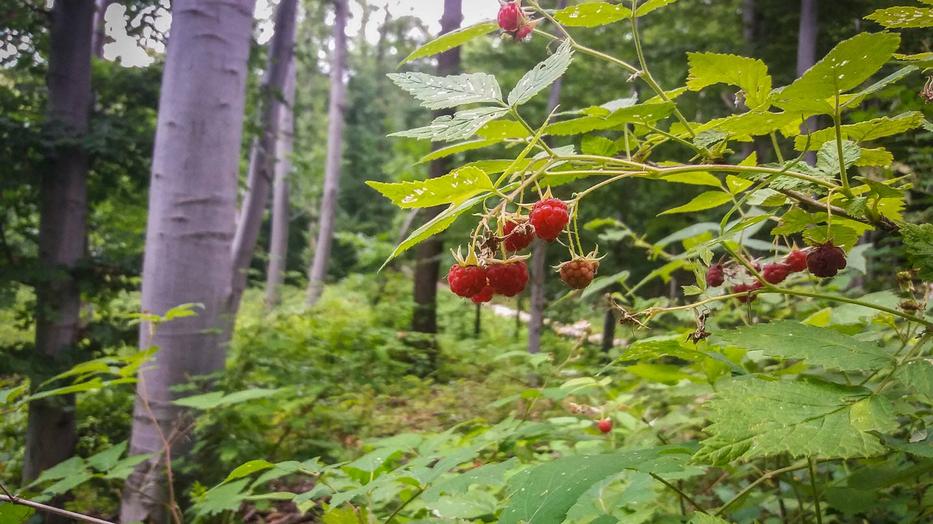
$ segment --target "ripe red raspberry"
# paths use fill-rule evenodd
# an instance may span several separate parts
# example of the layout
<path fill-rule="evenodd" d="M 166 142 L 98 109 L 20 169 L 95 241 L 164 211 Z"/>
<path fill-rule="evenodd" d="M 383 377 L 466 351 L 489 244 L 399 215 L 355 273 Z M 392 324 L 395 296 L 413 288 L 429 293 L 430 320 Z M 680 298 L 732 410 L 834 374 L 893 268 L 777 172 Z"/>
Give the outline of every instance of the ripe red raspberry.
<path fill-rule="evenodd" d="M 839 271 L 847 267 L 847 263 L 845 251 L 831 242 L 816 246 L 809 252 L 807 258 L 807 267 L 812 274 L 819 277 L 833 277 L 837 275 Z"/>
<path fill-rule="evenodd" d="M 530 214 L 530 221 L 533 226 L 538 237 L 546 241 L 553 241 L 558 237 L 570 220 L 569 212 L 566 204 L 558 198 L 547 198 L 536 203 L 533 208 Z"/>
<path fill-rule="evenodd" d="M 514 1 L 509 1 L 501 5 L 498 14 L 498 22 L 499 26 L 503 31 L 511 33 L 519 30 L 523 26 L 524 17 L 518 0 Z"/>
<path fill-rule="evenodd" d="M 760 282 L 756 281 L 750 284 L 738 284 L 732 287 L 731 293 L 745 293 L 747 294 L 736 298 L 742 303 L 746 303 L 756 300 L 756 295 L 752 293 L 763 286 Z"/>
<path fill-rule="evenodd" d="M 472 302 L 479 304 L 488 302 L 492 300 L 495 291 L 493 287 L 487 284 L 482 290 L 482 291 L 476 294 L 471 297 Z"/>
<path fill-rule="evenodd" d="M 576 258 L 560 265 L 559 270 L 560 278 L 565 284 L 574 289 L 583 289 L 590 285 L 596 275 L 599 265 L 598 260 L 587 258 Z"/>
<path fill-rule="evenodd" d="M 791 272 L 791 268 L 787 265 L 783 263 L 770 263 L 765 265 L 762 274 L 763 278 L 770 284 L 778 284 L 784 281 Z"/>
<path fill-rule="evenodd" d="M 516 252 L 526 248 L 534 240 L 535 236 L 534 231 L 527 219 L 510 219 L 503 225 L 504 239 L 504 247 L 509 252 Z"/>
<path fill-rule="evenodd" d="M 807 253 L 802 250 L 794 249 L 784 258 L 784 263 L 793 273 L 805 271 L 807 268 Z"/>
<path fill-rule="evenodd" d="M 492 286 L 496 293 L 509 297 L 513 297 L 523 291 L 528 280 L 528 271 L 525 262 L 521 260 L 495 264 L 490 265 L 487 271 L 488 283 Z"/>
<path fill-rule="evenodd" d="M 709 267 L 706 276 L 706 282 L 708 287 L 715 288 L 721 286 L 725 281 L 724 269 L 722 264 L 714 264 Z"/>
<path fill-rule="evenodd" d="M 605 434 L 611 432 L 613 425 L 611 418 L 604 418 L 599 420 L 598 420 L 596 424 L 599 431 Z"/>
<path fill-rule="evenodd" d="M 451 291 L 457 295 L 466 298 L 470 298 L 482 292 L 487 283 L 487 271 L 479 266 L 454 264 L 450 269 L 448 275 L 448 281 Z"/>
<path fill-rule="evenodd" d="M 535 27 L 533 24 L 523 24 L 514 34 L 515 40 L 520 41 L 524 41 L 533 31 Z"/>

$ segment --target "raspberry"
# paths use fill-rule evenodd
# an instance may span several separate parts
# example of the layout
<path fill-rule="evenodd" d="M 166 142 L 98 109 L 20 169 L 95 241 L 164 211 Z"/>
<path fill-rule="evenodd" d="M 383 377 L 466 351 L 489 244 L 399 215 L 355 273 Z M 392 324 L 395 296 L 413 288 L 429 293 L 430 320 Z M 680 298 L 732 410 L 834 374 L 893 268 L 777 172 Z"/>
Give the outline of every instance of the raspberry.
<path fill-rule="evenodd" d="M 471 297 L 472 302 L 479 304 L 489 302 L 493 297 L 495 291 L 493 287 L 487 284 L 480 292 L 476 294 Z"/>
<path fill-rule="evenodd" d="M 489 284 L 494 289 L 496 293 L 509 297 L 515 296 L 523 291 L 528 280 L 528 271 L 525 262 L 521 260 L 495 264 L 490 265 L 487 271 L 487 275 Z"/>
<path fill-rule="evenodd" d="M 531 24 L 525 24 L 520 27 L 514 34 L 515 40 L 520 41 L 524 41 L 533 31 L 535 26 Z"/>
<path fill-rule="evenodd" d="M 763 278 L 770 284 L 777 284 L 783 282 L 791 272 L 791 268 L 787 265 L 783 263 L 770 263 L 765 265 L 762 274 Z"/>
<path fill-rule="evenodd" d="M 708 268 L 706 275 L 706 282 L 708 287 L 715 288 L 721 286 L 725 281 L 724 269 L 722 264 L 714 264 Z"/>
<path fill-rule="evenodd" d="M 533 241 L 535 236 L 533 229 L 526 219 L 510 219 L 503 226 L 505 249 L 509 252 L 517 252 L 527 247 Z"/>
<path fill-rule="evenodd" d="M 755 300 L 756 296 L 752 293 L 763 286 L 760 282 L 756 281 L 750 284 L 737 284 L 732 288 L 731 293 L 748 293 L 745 295 L 736 298 L 743 303 L 747 303 Z"/>
<path fill-rule="evenodd" d="M 837 275 L 839 271 L 847 267 L 846 255 L 844 250 L 830 242 L 814 247 L 807 256 L 807 267 L 812 274 L 819 277 L 833 277 Z"/>
<path fill-rule="evenodd" d="M 507 2 L 501 5 L 498 14 L 498 23 L 500 28 L 506 32 L 512 33 L 520 30 L 523 25 L 524 17 L 518 0 Z"/>
<path fill-rule="evenodd" d="M 584 289 L 592 282 L 598 270 L 599 264 L 598 260 L 587 258 L 576 258 L 560 265 L 559 270 L 560 278 L 565 284 L 574 289 Z"/>
<path fill-rule="evenodd" d="M 547 198 L 536 203 L 533 208 L 530 214 L 530 221 L 533 226 L 538 237 L 549 242 L 555 240 L 560 234 L 568 223 L 570 218 L 567 206 L 564 202 L 559 199 L 553 198 Z"/>
<path fill-rule="evenodd" d="M 611 418 L 605 418 L 597 421 L 596 425 L 600 432 L 607 433 L 611 432 L 613 425 Z"/>
<path fill-rule="evenodd" d="M 794 249 L 784 258 L 784 264 L 793 272 L 801 272 L 807 270 L 807 253 L 802 250 Z"/>
<path fill-rule="evenodd" d="M 454 264 L 450 269 L 448 275 L 448 281 L 451 291 L 457 295 L 465 298 L 469 298 L 482 292 L 487 285 L 487 271 L 479 266 Z"/>

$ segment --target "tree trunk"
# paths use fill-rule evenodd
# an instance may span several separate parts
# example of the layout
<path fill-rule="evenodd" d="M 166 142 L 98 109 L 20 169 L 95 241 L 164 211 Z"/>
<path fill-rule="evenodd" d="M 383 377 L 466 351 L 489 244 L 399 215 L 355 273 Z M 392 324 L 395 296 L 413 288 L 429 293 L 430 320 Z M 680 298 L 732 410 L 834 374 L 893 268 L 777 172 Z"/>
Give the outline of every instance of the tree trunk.
<path fill-rule="evenodd" d="M 415 304 L 412 321 L 412 329 L 417 332 L 433 334 L 438 332 L 436 304 L 438 281 L 440 277 L 440 264 L 443 248 L 443 240 L 436 235 L 417 245 L 414 280 L 414 300 Z M 462 0 L 444 0 L 444 11 L 441 21 L 441 35 L 459 29 L 463 19 L 462 8 Z M 438 55 L 437 76 L 446 76 L 458 73 L 460 69 L 460 48 L 456 47 Z M 449 157 L 432 161 L 429 168 L 429 178 L 441 177 L 448 172 L 450 166 Z M 424 219 L 427 223 L 443 210 L 443 206 L 425 209 Z M 453 113 L 452 109 L 434 112 L 434 118 Z M 435 145 L 435 149 L 441 146 Z"/>
<path fill-rule="evenodd" d="M 165 455 L 175 456 L 186 451 L 188 439 L 183 437 L 183 410 L 171 402 L 180 395 L 172 389 L 196 376 L 218 371 L 224 367 L 225 349 L 221 343 L 226 301 L 230 295 L 232 268 L 231 247 L 234 234 L 237 194 L 237 176 L 244 115 L 246 79 L 255 0 L 229 0 L 222 2 L 175 0 L 162 84 L 153 159 L 142 283 L 142 311 L 159 315 L 174 307 L 188 302 L 201 304 L 197 316 L 179 319 L 156 326 L 146 321 L 140 325 L 140 348 L 159 347 L 153 363 L 140 370 L 129 454 L 153 454 L 153 458 L 141 464 L 128 479 L 121 506 L 121 522 L 164 522 L 166 507 L 175 510 L 171 483 L 166 481 Z"/>
<path fill-rule="evenodd" d="M 798 37 L 797 64 L 797 76 L 800 76 L 816 63 L 818 28 L 818 0 L 801 0 L 800 23 Z M 802 133 L 814 132 L 818 125 L 818 120 L 810 117 L 802 127 Z M 816 165 L 816 152 L 807 152 L 804 160 L 811 165 Z"/>
<path fill-rule="evenodd" d="M 602 340 L 601 339 L 603 352 L 608 354 L 614 346 L 616 328 L 618 321 L 614 313 L 611 308 L 606 310 L 604 317 L 604 322 Z"/>
<path fill-rule="evenodd" d="M 546 260 L 547 252 L 547 243 L 536 240 L 533 246 L 532 255 L 530 263 L 530 318 L 528 326 L 528 343 L 527 347 L 529 353 L 540 353 L 541 338 L 544 325 L 544 311 L 546 304 L 545 286 L 547 270 Z M 551 85 L 547 108 L 548 113 L 554 110 L 559 104 L 562 87 L 562 80 L 560 78 Z M 567 0 L 558 0 L 557 10 L 567 6 Z"/>
<path fill-rule="evenodd" d="M 106 41 L 106 32 L 105 15 L 107 10 L 111 4 L 113 0 L 96 0 L 93 31 L 92 48 L 93 55 L 98 58 L 103 58 L 103 48 Z"/>
<path fill-rule="evenodd" d="M 285 103 L 280 115 L 280 136 L 276 143 L 275 179 L 273 185 L 273 197 L 270 240 L 265 300 L 267 307 L 275 307 L 280 301 L 280 288 L 284 281 L 287 257 L 289 222 L 289 193 L 288 176 L 291 169 L 291 156 L 293 147 L 294 117 L 295 70 L 294 57 L 292 58 L 285 87 L 284 99 Z"/>
<path fill-rule="evenodd" d="M 52 376 L 71 360 L 79 336 L 80 288 L 73 273 L 86 253 L 87 190 L 88 154 L 79 144 L 88 129 L 91 100 L 91 47 L 94 7 L 94 0 L 56 0 L 52 10 L 48 75 L 48 129 L 59 142 L 51 152 L 47 169 L 43 171 L 40 184 L 39 262 L 44 275 L 36 287 L 37 298 L 35 344 L 37 353 L 48 363 Z M 33 480 L 44 470 L 73 455 L 76 438 L 74 396 L 61 396 L 33 402 L 29 406 L 23 474 L 24 484 Z M 33 375 L 33 384 L 40 384 L 48 376 Z M 51 516 L 46 522 L 57 522 Z"/>
<path fill-rule="evenodd" d="M 228 312 L 230 323 L 228 338 L 232 329 L 242 296 L 247 284 L 247 274 L 255 250 L 277 165 L 276 151 L 280 136 L 281 114 L 287 110 L 282 103 L 290 66 L 293 60 L 296 30 L 297 0 L 281 0 L 277 8 L 274 34 L 270 43 L 267 68 L 263 80 L 262 95 L 261 137 L 255 142 L 251 157 L 247 191 L 243 201 L 232 248 L 233 265 L 232 286 Z"/>
<path fill-rule="evenodd" d="M 344 126 L 346 85 L 344 79 L 346 67 L 347 43 L 345 31 L 348 11 L 347 0 L 334 0 L 335 15 L 334 26 L 334 47 L 330 79 L 330 93 L 328 113 L 328 140 L 326 156 L 324 184 L 320 210 L 317 240 L 312 263 L 309 272 L 309 281 L 307 293 L 307 303 L 310 307 L 317 302 L 322 294 L 331 252 L 342 159 L 342 137 Z"/>

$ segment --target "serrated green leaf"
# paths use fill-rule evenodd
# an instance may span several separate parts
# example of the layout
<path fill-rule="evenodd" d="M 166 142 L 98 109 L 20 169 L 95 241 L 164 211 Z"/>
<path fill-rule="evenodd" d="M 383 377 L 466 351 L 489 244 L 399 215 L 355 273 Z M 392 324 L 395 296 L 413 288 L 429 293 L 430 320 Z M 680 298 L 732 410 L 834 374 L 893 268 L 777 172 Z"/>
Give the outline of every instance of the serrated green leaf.
<path fill-rule="evenodd" d="M 615 141 L 601 136 L 587 135 L 581 141 L 581 152 L 586 155 L 612 156 L 618 152 L 618 147 Z"/>
<path fill-rule="evenodd" d="M 594 115 L 577 118 L 554 123 L 545 127 L 545 134 L 557 136 L 567 136 L 587 133 L 593 131 L 611 129 L 629 123 L 652 123 L 665 118 L 672 114 L 674 110 L 674 104 L 669 102 L 657 102 L 640 104 L 617 109 L 608 114 Z"/>
<path fill-rule="evenodd" d="M 563 25 L 569 27 L 596 27 L 613 23 L 631 17 L 632 11 L 628 8 L 619 4 L 611 4 L 607 2 L 588 2 L 561 9 L 555 13 L 554 18 Z"/>
<path fill-rule="evenodd" d="M 886 451 L 878 438 L 853 426 L 850 418 L 851 406 L 869 395 L 869 391 L 862 388 L 848 388 L 834 384 L 807 381 L 773 382 L 750 378 L 738 378 L 718 388 L 716 398 L 709 403 L 711 424 L 706 430 L 711 436 L 703 442 L 694 460 L 722 466 L 733 461 L 775 456 L 787 453 L 794 457 L 850 458 L 875 456 Z"/>
<path fill-rule="evenodd" d="M 79 475 L 87 471 L 87 465 L 83 458 L 75 456 L 57 464 L 54 466 L 45 470 L 31 483 L 26 487 L 30 487 L 43 484 L 51 481 Z"/>
<path fill-rule="evenodd" d="M 872 431 L 877 431 L 883 433 L 889 433 L 895 431 L 899 426 L 897 422 L 892 403 L 884 397 L 873 395 L 873 396 L 863 399 L 851 405 L 850 410 L 850 421 L 853 427 L 865 432 Z"/>
<path fill-rule="evenodd" d="M 447 33 L 418 48 L 402 61 L 399 65 L 403 65 L 414 60 L 435 55 L 456 47 L 460 46 L 473 39 L 490 33 L 498 29 L 498 23 L 494 21 L 485 21 L 478 24 Z"/>
<path fill-rule="evenodd" d="M 837 142 L 826 142 L 819 150 L 817 154 L 817 169 L 829 175 L 836 176 L 840 171 L 840 162 Z M 851 141 L 845 140 L 842 145 L 843 147 L 843 161 L 846 169 L 855 164 L 861 156 L 861 149 L 858 145 Z"/>
<path fill-rule="evenodd" d="M 688 448 L 673 446 L 624 451 L 610 454 L 566 457 L 521 471 L 509 480 L 509 503 L 498 519 L 499 524 L 518 524 L 522 522 L 533 522 L 537 524 L 560 524 L 569 510 L 584 493 L 593 485 L 624 470 L 634 470 L 660 474 L 681 471 L 689 456 Z"/>
<path fill-rule="evenodd" d="M 920 278 L 928 282 L 933 281 L 933 224 L 922 224 L 918 225 L 910 224 L 904 224 L 901 228 L 905 249 L 908 259 L 914 268 L 919 270 L 919 274 Z"/>
<path fill-rule="evenodd" d="M 755 108 L 767 104 L 772 88 L 772 79 L 764 62 L 760 60 L 728 54 L 712 53 L 688 53 L 689 73 L 686 86 L 691 90 L 697 91 L 714 84 L 723 83 L 738 87 L 745 92 L 746 104 L 749 108 Z"/>
<path fill-rule="evenodd" d="M 899 368 L 895 374 L 895 378 L 912 392 L 926 397 L 933 400 L 933 362 L 927 359 L 918 359 L 907 362 Z"/>
<path fill-rule="evenodd" d="M 241 479 L 230 483 L 222 484 L 213 488 L 202 495 L 196 503 L 194 508 L 197 513 L 208 516 L 222 513 L 228 511 L 235 511 L 250 493 L 248 491 L 244 491 L 250 479 Z"/>
<path fill-rule="evenodd" d="M 884 148 L 861 148 L 861 153 L 858 160 L 855 165 L 861 167 L 877 166 L 878 167 L 889 167 L 894 161 L 893 154 Z"/>
<path fill-rule="evenodd" d="M 495 145 L 500 143 L 500 140 L 489 140 L 483 139 L 464 142 L 437 149 L 426 155 L 419 160 L 419 163 L 427 163 L 441 158 L 445 158 L 459 153 L 481 149 Z"/>
<path fill-rule="evenodd" d="M 667 182 L 707 186 L 722 188 L 722 184 L 718 178 L 710 173 L 705 171 L 693 171 L 695 172 L 676 173 L 674 174 L 661 176 L 659 179 Z"/>
<path fill-rule="evenodd" d="M 389 137 L 400 137 L 420 139 L 426 139 L 434 141 L 449 141 L 464 140 L 470 138 L 481 128 L 489 122 L 503 116 L 509 111 L 505 108 L 493 107 L 481 107 L 459 111 L 453 115 L 444 115 L 437 118 L 428 126 L 390 134 Z"/>
<path fill-rule="evenodd" d="M 924 118 L 922 112 L 912 111 L 893 117 L 881 117 L 866 121 L 841 126 L 841 133 L 843 138 L 856 142 L 861 142 L 874 140 L 903 133 L 919 127 L 923 124 Z M 823 145 L 830 143 L 836 139 L 836 134 L 834 128 L 828 128 L 806 135 L 801 135 L 795 138 L 795 147 L 799 152 L 807 148 L 814 151 L 820 149 Z M 806 142 L 809 135 L 809 144 Z"/>
<path fill-rule="evenodd" d="M 908 65 L 881 79 L 856 93 L 840 96 L 840 104 L 842 108 L 851 107 L 860 104 L 869 96 L 879 91 L 885 87 L 906 77 L 918 69 L 917 65 Z"/>
<path fill-rule="evenodd" d="M 703 358 L 705 354 L 684 345 L 686 337 L 681 334 L 652 337 L 635 342 L 623 351 L 617 361 L 654 360 L 666 357 L 674 357 L 689 361 L 693 361 Z"/>
<path fill-rule="evenodd" d="M 0 502 L 0 522 L 7 524 L 24 524 L 34 515 L 35 510 L 29 507 L 2 502 Z"/>
<path fill-rule="evenodd" d="M 386 183 L 369 181 L 365 183 L 376 190 L 400 208 L 426 208 L 446 204 L 457 203 L 481 193 L 493 190 L 492 182 L 486 173 L 475 167 L 462 167 L 442 176 L 421 181 L 410 181 L 395 183 Z"/>
<path fill-rule="evenodd" d="M 531 135 L 525 127 L 518 121 L 502 119 L 489 122 L 477 131 L 476 135 L 488 140 L 524 139 Z"/>
<path fill-rule="evenodd" d="M 896 6 L 894 7 L 879 9 L 864 18 L 874 21 L 887 28 L 903 29 L 906 28 L 922 28 L 933 27 L 933 8 L 927 8 L 903 6 Z"/>
<path fill-rule="evenodd" d="M 750 111 L 748 112 L 712 120 L 696 128 L 696 131 L 716 130 L 741 140 L 751 140 L 751 137 L 767 135 L 776 131 L 781 130 L 790 125 L 797 125 L 800 120 L 799 116 L 792 113 L 760 111 Z"/>
<path fill-rule="evenodd" d="M 186 397 L 175 400 L 173 404 L 180 406 L 202 410 L 207 410 L 257 399 L 265 398 L 276 395 L 282 391 L 281 389 L 253 388 L 229 394 L 225 394 L 222 392 L 213 392 Z"/>
<path fill-rule="evenodd" d="M 521 78 L 513 90 L 509 93 L 508 104 L 513 107 L 524 104 L 563 75 L 571 63 L 573 56 L 573 48 L 569 42 L 565 42 L 550 56 L 538 64 Z"/>
<path fill-rule="evenodd" d="M 127 448 L 127 442 L 123 441 L 100 452 L 86 459 L 88 465 L 100 472 L 105 472 L 111 469 L 119 462 L 120 458 Z"/>
<path fill-rule="evenodd" d="M 868 79 L 890 60 L 900 43 L 900 36 L 890 33 L 862 33 L 840 43 L 821 60 L 790 85 L 774 92 L 772 100 L 774 104 L 788 111 L 802 112 L 829 113 L 833 111 L 833 107 L 829 100 L 836 95 L 846 92 L 858 86 Z"/>
<path fill-rule="evenodd" d="M 873 344 L 862 341 L 830 329 L 816 327 L 792 321 L 780 321 L 770 323 L 747 326 L 735 330 L 719 332 L 716 336 L 731 345 L 754 351 L 760 351 L 768 356 L 789 359 L 805 359 L 809 364 L 829 369 L 847 371 L 873 371 L 889 365 L 894 361 L 885 351 Z"/>
<path fill-rule="evenodd" d="M 648 0 L 644 2 L 640 2 L 636 10 L 636 16 L 640 17 L 648 14 L 658 9 L 676 2 L 678 0 Z"/>
<path fill-rule="evenodd" d="M 728 524 L 730 522 L 711 514 L 697 512 L 697 513 L 692 514 L 688 524 Z"/>
<path fill-rule="evenodd" d="M 255 460 L 252 460 L 242 464 L 229 473 L 223 482 L 227 482 L 245 477 L 257 472 L 266 470 L 275 466 L 276 465 L 266 460 L 259 459 Z"/>
<path fill-rule="evenodd" d="M 658 215 L 663 215 L 692 212 L 715 208 L 731 201 L 733 197 L 728 193 L 721 191 L 708 191 L 699 195 L 686 204 L 664 211 Z"/>
<path fill-rule="evenodd" d="M 444 231 L 452 225 L 456 220 L 461 215 L 477 204 L 485 197 L 482 195 L 470 199 L 458 205 L 452 205 L 413 232 L 402 242 L 397 246 L 380 268 L 380 271 L 387 264 L 404 252 L 428 238 Z"/>
<path fill-rule="evenodd" d="M 486 73 L 473 73 L 440 77 L 418 72 L 407 72 L 403 73 L 391 73 L 387 75 L 394 83 L 420 101 L 423 107 L 434 110 L 450 108 L 471 103 L 488 103 L 493 104 L 502 102 L 500 87 L 494 76 Z"/>

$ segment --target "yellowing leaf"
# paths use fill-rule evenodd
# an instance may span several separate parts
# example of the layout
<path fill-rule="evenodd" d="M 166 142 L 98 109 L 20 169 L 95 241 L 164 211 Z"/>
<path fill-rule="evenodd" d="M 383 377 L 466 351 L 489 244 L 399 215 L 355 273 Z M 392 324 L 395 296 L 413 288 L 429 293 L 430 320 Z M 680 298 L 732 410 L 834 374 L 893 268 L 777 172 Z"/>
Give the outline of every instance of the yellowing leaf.
<path fill-rule="evenodd" d="M 490 179 L 486 173 L 475 167 L 463 167 L 440 177 L 419 181 L 409 181 L 397 183 L 386 183 L 370 181 L 365 182 L 401 208 L 422 208 L 459 202 L 483 192 L 491 191 L 493 187 Z"/>

